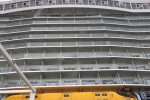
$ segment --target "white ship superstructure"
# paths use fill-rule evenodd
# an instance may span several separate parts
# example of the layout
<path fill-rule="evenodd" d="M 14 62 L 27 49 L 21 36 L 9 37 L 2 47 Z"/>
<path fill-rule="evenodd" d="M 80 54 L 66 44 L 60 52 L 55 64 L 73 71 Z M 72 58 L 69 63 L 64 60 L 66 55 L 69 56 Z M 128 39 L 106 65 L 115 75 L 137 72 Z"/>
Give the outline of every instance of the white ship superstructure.
<path fill-rule="evenodd" d="M 118 0 L 15 0 L 7 2 L 0 2 L 0 41 L 30 81 L 33 86 L 38 87 L 56 87 L 97 86 L 120 86 L 135 87 L 148 88 L 150 85 L 150 17 L 150 0 L 140 1 Z M 26 85 L 17 74 L 11 66 L 5 60 L 2 55 L 0 58 L 0 89 L 20 88 L 24 88 Z"/>

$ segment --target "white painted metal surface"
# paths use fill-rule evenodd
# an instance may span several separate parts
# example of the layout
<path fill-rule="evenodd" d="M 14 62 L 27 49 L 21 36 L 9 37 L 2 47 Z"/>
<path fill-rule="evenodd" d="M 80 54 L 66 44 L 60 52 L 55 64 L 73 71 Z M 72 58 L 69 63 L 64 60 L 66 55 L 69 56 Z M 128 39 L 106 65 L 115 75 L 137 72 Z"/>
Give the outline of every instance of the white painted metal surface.
<path fill-rule="evenodd" d="M 2 90 L 1 89 L 0 94 L 8 94 L 21 93 L 31 93 L 33 91 L 31 90 Z"/>

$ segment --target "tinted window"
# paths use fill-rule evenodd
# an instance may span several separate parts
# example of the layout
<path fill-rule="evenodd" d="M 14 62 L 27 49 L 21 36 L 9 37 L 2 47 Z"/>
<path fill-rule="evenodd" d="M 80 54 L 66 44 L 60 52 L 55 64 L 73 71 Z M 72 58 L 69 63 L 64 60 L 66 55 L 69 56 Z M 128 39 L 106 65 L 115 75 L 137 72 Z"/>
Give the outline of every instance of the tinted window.
<path fill-rule="evenodd" d="M 95 96 L 100 96 L 100 94 L 96 93 Z"/>
<path fill-rule="evenodd" d="M 69 94 L 64 94 L 64 97 L 69 97 Z"/>
<path fill-rule="evenodd" d="M 107 94 L 105 93 L 103 93 L 102 96 L 107 96 Z"/>
<path fill-rule="evenodd" d="M 30 96 L 25 96 L 25 98 L 30 98 Z M 35 96 L 36 99 L 38 96 Z"/>

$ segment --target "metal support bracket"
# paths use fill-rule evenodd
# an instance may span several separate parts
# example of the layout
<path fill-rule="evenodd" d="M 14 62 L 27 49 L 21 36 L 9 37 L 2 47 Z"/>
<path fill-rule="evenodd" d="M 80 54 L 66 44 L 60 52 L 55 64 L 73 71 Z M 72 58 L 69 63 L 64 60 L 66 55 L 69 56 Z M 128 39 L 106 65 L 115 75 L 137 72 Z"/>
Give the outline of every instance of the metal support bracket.
<path fill-rule="evenodd" d="M 30 96 L 29 100 L 35 100 L 35 97 L 36 93 L 31 91 L 30 94 Z"/>

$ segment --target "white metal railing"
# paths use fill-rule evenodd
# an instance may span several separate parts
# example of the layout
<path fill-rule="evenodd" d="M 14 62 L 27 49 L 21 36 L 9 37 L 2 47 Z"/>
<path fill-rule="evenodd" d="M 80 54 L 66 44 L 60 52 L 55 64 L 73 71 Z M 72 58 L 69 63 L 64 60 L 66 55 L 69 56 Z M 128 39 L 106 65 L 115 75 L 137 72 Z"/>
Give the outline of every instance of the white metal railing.
<path fill-rule="evenodd" d="M 138 79 L 132 78 L 122 78 L 122 83 L 125 84 L 140 84 L 140 81 Z"/>
<path fill-rule="evenodd" d="M 32 7 L 45 6 L 60 5 L 92 5 L 101 6 L 105 7 L 104 6 L 108 7 L 127 9 L 131 9 L 129 10 L 135 9 L 139 10 L 140 9 L 149 9 L 149 7 L 148 3 L 134 3 L 119 1 L 110 1 L 112 0 L 104 1 L 98 1 L 94 0 L 90 1 L 86 0 L 77 1 L 67 0 L 68 1 L 54 0 L 50 1 L 50 2 L 46 0 L 24 0 L 26 1 L 16 2 L 15 1 L 11 3 L 7 2 L 6 4 L 1 4 L 0 7 L 0 11 L 7 11 L 15 9 L 25 8 Z M 142 6 L 139 6 L 140 5 Z"/>
<path fill-rule="evenodd" d="M 26 71 L 40 71 L 42 67 L 43 66 L 37 65 L 27 65 L 23 66 L 23 69 L 21 70 Z"/>
<path fill-rule="evenodd" d="M 101 63 L 97 64 L 96 69 L 102 70 L 105 69 L 105 70 L 110 69 L 115 69 L 115 66 L 112 64 L 99 64 Z"/>
<path fill-rule="evenodd" d="M 96 68 L 96 64 L 79 64 L 79 68 L 82 70 L 92 70 Z"/>
<path fill-rule="evenodd" d="M 137 65 L 138 64 L 135 65 L 138 70 L 150 70 L 149 66 L 145 64 L 139 64 Z"/>
<path fill-rule="evenodd" d="M 102 51 L 88 52 L 84 51 L 86 52 L 79 52 L 75 51 L 77 52 L 51 52 L 47 53 L 49 52 L 41 53 L 28 53 L 12 54 L 12 57 L 15 59 L 30 58 L 53 58 L 53 57 L 56 58 L 61 58 L 70 57 L 75 58 L 86 57 L 84 58 L 91 57 L 121 57 L 130 58 L 128 57 L 132 58 L 130 57 L 135 58 L 145 58 L 149 59 L 148 53 L 147 55 L 146 53 L 144 54 L 140 52 L 136 53 L 138 52 L 122 52 L 118 51 L 117 53 L 117 51 L 113 52 L 107 51 L 109 52 L 104 51 L 106 52 Z M 0 56 L 1 59 L 0 60 L 5 60 L 3 56 Z"/>
<path fill-rule="evenodd" d="M 63 79 L 62 82 L 63 85 L 80 85 L 79 80 L 80 79 Z"/>
<path fill-rule="evenodd" d="M 150 79 L 144 79 L 144 83 L 149 84 L 150 84 Z"/>
<path fill-rule="evenodd" d="M 93 78 L 91 79 L 81 79 L 81 84 L 84 85 L 98 85 L 99 83 L 98 79 Z"/>
<path fill-rule="evenodd" d="M 61 31 L 59 30 L 63 31 L 67 31 L 72 30 L 70 31 L 83 30 L 91 30 L 89 29 L 94 30 L 109 30 L 116 31 L 131 32 L 150 32 L 146 29 L 148 28 L 143 29 L 139 29 L 139 30 L 131 28 L 123 27 L 117 26 L 119 27 L 110 26 L 112 27 L 108 26 L 88 26 L 90 27 L 86 26 L 79 26 L 77 27 L 78 26 L 74 27 L 69 26 L 71 27 L 67 27 L 63 26 L 65 27 L 31 27 L 31 30 L 34 31 Z M 11 30 L 7 30 L 7 33 L 16 32 L 26 31 L 30 31 L 30 29 L 25 29 L 27 30 L 23 29 L 17 29 L 19 30 L 15 29 L 13 30 L 12 28 Z M 2 33 L 4 33 L 3 31 Z"/>
<path fill-rule="evenodd" d="M 67 42 L 68 41 L 64 42 L 61 42 L 61 46 L 76 46 L 77 45 L 76 42 L 71 42 L 73 41 Z"/>
<path fill-rule="evenodd" d="M 49 38 L 115 38 L 132 39 L 130 38 L 135 39 L 139 39 L 143 40 L 146 39 L 150 39 L 150 36 L 148 35 L 136 35 L 126 34 L 128 35 L 122 34 L 117 34 L 113 33 L 109 34 L 107 33 L 99 34 L 101 33 L 97 34 L 99 33 L 94 33 L 92 34 L 60 34 L 62 35 L 58 34 L 25 34 L 21 35 L 9 36 L 2 36 L 0 37 L 0 41 L 10 40 L 21 39 L 28 39 L 26 38 L 31 39 L 39 39 L 43 38 L 41 39 L 46 38 L 44 39 Z"/>
<path fill-rule="evenodd" d="M 112 69 L 119 70 L 117 69 L 122 70 L 138 70 L 136 71 L 141 70 L 148 70 L 146 71 L 150 70 L 149 66 L 150 66 L 149 64 L 135 64 L 137 65 L 132 64 L 120 63 L 116 64 L 118 63 L 114 64 L 106 64 L 108 63 L 104 64 L 102 63 L 94 64 L 96 63 L 90 64 L 67 64 L 67 63 L 65 64 L 61 63 L 63 64 L 58 64 L 42 65 L 43 64 L 39 65 L 41 64 L 37 65 L 20 65 L 21 70 L 24 71 L 55 71 L 70 70 L 110 70 Z M 10 72 L 14 72 L 15 71 L 13 67 L 12 69 L 9 65 L 9 67 L 7 66 L 1 66 L 0 71 L 0 73 Z"/>
<path fill-rule="evenodd" d="M 56 86 L 60 85 L 61 81 L 60 83 L 60 80 L 55 79 L 47 80 L 49 79 L 44 79 L 43 81 L 42 79 L 41 85 L 46 86 Z"/>
<path fill-rule="evenodd" d="M 133 64 L 116 64 L 117 68 L 120 69 L 128 69 L 126 70 L 131 69 L 136 69 L 135 65 Z"/>
<path fill-rule="evenodd" d="M 59 52 L 52 52 L 50 53 L 44 53 L 42 57 L 45 58 L 57 57 L 61 57 Z"/>
<path fill-rule="evenodd" d="M 77 56 L 77 52 L 61 52 L 61 57 L 78 57 L 80 55 L 78 54 Z"/>
<path fill-rule="evenodd" d="M 67 64 L 63 65 L 62 63 L 61 68 L 61 70 L 79 70 L 78 65 L 72 64 L 74 65 L 70 64 Z"/>
<path fill-rule="evenodd" d="M 125 84 L 123 85 L 128 84 L 148 84 L 150 83 L 150 79 L 148 78 L 144 78 L 142 83 L 141 81 L 140 83 L 139 79 L 135 78 L 124 78 L 120 77 L 121 80 L 118 79 L 120 78 L 110 77 L 103 77 L 103 76 L 100 78 L 95 78 L 97 77 L 89 78 L 80 78 L 80 79 L 76 77 L 72 78 L 63 78 L 59 79 L 61 78 L 56 79 L 58 78 L 54 79 L 31 79 L 29 80 L 32 85 L 35 86 L 54 86 L 65 85 L 63 86 L 68 85 L 99 85 L 114 84 Z M 0 88 L 7 87 L 11 87 L 26 86 L 26 84 L 23 84 L 25 83 L 21 80 L 13 79 L 15 80 L 9 80 L 0 82 L 1 86 L 0 84 Z"/>
<path fill-rule="evenodd" d="M 119 84 L 119 83 L 116 78 L 101 78 L 101 84 Z"/>
<path fill-rule="evenodd" d="M 112 51 L 112 56 L 125 57 L 130 57 L 130 54 L 127 52 L 118 52 L 114 51 L 113 53 Z"/>
<path fill-rule="evenodd" d="M 126 24 L 125 25 L 129 25 L 133 26 L 133 25 L 137 26 L 142 25 L 148 25 L 150 24 L 149 21 L 142 20 L 145 19 L 149 20 L 149 16 L 146 16 L 146 18 L 143 14 L 141 17 L 141 15 L 139 16 L 135 15 L 137 16 L 132 15 L 134 16 L 129 15 L 128 17 L 128 15 L 124 16 L 109 16 L 111 15 L 107 16 L 101 15 L 102 16 L 97 15 L 95 16 L 93 15 L 92 17 L 87 15 L 86 16 L 82 17 L 84 16 L 72 16 L 72 17 L 70 16 L 69 18 L 72 18 L 74 20 L 73 23 L 81 23 L 85 22 L 83 23 L 89 22 L 87 23 L 92 22 L 96 23 L 100 23 L 104 22 L 100 20 L 103 19 L 104 21 L 104 18 L 107 22 L 108 23 L 110 22 L 108 21 L 113 21 L 117 23 L 113 23 L 114 24 L 124 25 L 124 24 L 122 23 L 125 22 L 125 23 L 129 21 L 129 22 L 130 23 Z M 9 26 L 10 28 L 9 22 L 8 24 L 4 24 L 3 22 L 10 21 L 17 21 L 19 24 L 20 25 L 32 24 L 33 23 L 33 19 L 35 18 L 34 23 L 37 21 L 43 20 L 41 21 L 44 22 L 43 19 L 44 17 L 46 19 L 45 24 L 48 23 L 58 23 L 62 21 L 62 24 L 64 21 L 64 25 L 66 21 L 70 20 L 71 19 L 63 20 L 55 20 L 49 19 L 52 17 L 50 16 L 45 16 L 47 15 L 43 16 L 44 15 L 40 16 L 36 16 L 36 15 L 34 16 L 21 16 L 15 17 L 17 16 L 13 17 L 15 16 L 9 18 L 5 17 L 4 19 L 4 17 L 0 17 L 0 21 L 2 22 L 1 25 L 5 26 Z M 60 17 L 55 16 L 55 18 L 59 19 Z M 62 16 L 64 17 L 62 18 L 67 18 L 69 17 Z M 89 18 L 93 18 L 91 22 L 91 19 L 87 19 Z M 82 20 L 77 19 L 79 18 L 82 18 Z M 42 18 L 42 19 L 38 19 L 38 18 Z M 111 22 L 110 24 L 113 24 Z M 14 24 L 13 24 L 14 26 L 16 25 Z M 136 22 L 135 24 L 133 23 Z M 48 21 L 47 19 L 48 17 Z M 20 21 L 21 19 L 21 23 Z"/>
<path fill-rule="evenodd" d="M 19 85 L 19 81 L 14 81 L 10 80 L 12 81 L 7 81 L 4 83 L 3 84 L 4 87 L 17 87 Z"/>
<path fill-rule="evenodd" d="M 144 31 L 149 31 L 147 27 L 144 28 L 128 27 L 127 26 L 139 26 L 139 24 L 133 24 L 134 25 L 127 23 L 129 24 L 119 23 L 118 24 L 119 20 L 115 20 L 115 22 L 112 18 L 111 20 L 113 21 L 109 21 L 109 19 L 105 20 L 103 21 L 105 22 L 101 22 L 99 18 L 99 21 L 93 21 L 86 19 L 86 20 L 84 19 L 80 21 L 76 20 L 68 21 L 69 20 L 54 21 L 56 20 L 49 22 L 51 21 L 39 21 L 41 20 L 37 21 L 32 21 L 34 22 L 30 21 L 22 20 L 20 24 L 20 22 L 13 21 L 15 22 L 11 22 L 11 24 L 6 25 L 4 22 L 4 24 L 2 23 L 0 28 L 5 29 L 3 28 L 7 28 L 7 31 L 4 30 L 4 32 L 11 32 L 22 31 L 24 30 L 25 32 L 25 28 L 12 29 L 8 29 L 11 28 L 21 26 L 25 26 L 25 24 L 28 28 L 31 24 L 32 26 L 36 24 L 42 25 L 45 24 L 63 24 L 64 26 L 64 27 L 54 27 L 54 25 L 51 29 L 51 27 L 33 27 L 32 30 L 58 30 L 56 29 L 62 30 L 85 30 L 89 28 L 90 29 L 99 29 L 104 30 L 102 29 L 112 30 L 129 31 L 133 31 L 138 32 L 136 31 L 141 31 L 146 32 Z M 65 28 L 65 24 L 67 25 L 68 24 L 84 24 L 84 26 L 80 26 L 74 27 L 69 26 L 68 29 L 67 28 L 66 26 Z M 147 24 L 143 23 L 145 24 L 140 24 L 142 26 L 146 26 L 150 25 L 150 24 Z M 101 24 L 105 24 L 105 27 L 100 26 Z M 113 26 L 107 26 L 107 24 L 111 24 Z M 87 26 L 86 24 L 92 25 L 91 26 Z M 96 24 L 96 26 L 92 26 L 93 25 L 91 24 Z M 30 28 L 27 29 L 30 30 Z M 125 24 L 126 26 L 124 26 Z M 127 29 L 129 30 L 126 30 Z"/>
<path fill-rule="evenodd" d="M 60 70 L 60 65 L 43 65 L 41 69 L 42 72 L 42 70 L 45 71 L 56 71 Z"/>

